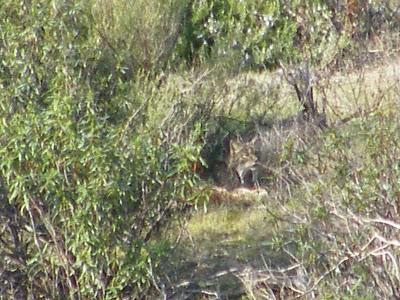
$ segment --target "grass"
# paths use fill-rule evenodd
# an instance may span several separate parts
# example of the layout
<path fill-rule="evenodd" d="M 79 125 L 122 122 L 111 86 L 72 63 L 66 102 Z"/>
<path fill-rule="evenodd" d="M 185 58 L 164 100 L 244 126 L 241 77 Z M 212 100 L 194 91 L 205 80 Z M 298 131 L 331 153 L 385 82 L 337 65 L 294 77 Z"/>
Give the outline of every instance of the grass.
<path fill-rule="evenodd" d="M 306 151 L 304 160 L 292 160 L 288 162 L 290 172 L 297 177 L 296 183 L 287 184 L 279 180 L 267 188 L 266 194 L 257 198 L 251 193 L 232 196 L 229 191 L 219 204 L 208 205 L 207 211 L 200 210 L 189 219 L 182 232 L 180 243 L 171 254 L 168 270 L 179 270 L 169 284 L 178 288 L 180 296 L 196 295 L 201 299 L 211 297 L 209 293 L 225 299 L 255 299 L 292 298 L 303 294 L 303 298 L 315 298 L 330 299 L 339 295 L 349 299 L 373 298 L 374 290 L 367 285 L 374 277 L 378 286 L 390 278 L 395 281 L 399 279 L 392 271 L 398 263 L 395 254 L 397 250 L 383 236 L 387 233 L 395 239 L 397 235 L 386 225 L 377 229 L 370 226 L 371 222 L 396 222 L 397 217 L 390 215 L 399 201 L 396 192 L 398 175 L 397 171 L 398 135 L 396 130 L 398 114 L 397 110 L 400 82 L 399 59 L 383 62 L 379 68 L 375 66 L 352 72 L 335 74 L 316 96 L 327 95 L 332 101 L 328 111 L 333 127 L 319 134 Z M 230 80 L 230 99 L 243 99 L 243 95 L 265 93 L 263 82 L 268 75 L 249 73 Z M 285 106 L 287 110 L 279 111 L 281 117 L 288 115 L 297 107 L 293 94 L 284 81 L 276 81 L 272 85 L 276 90 L 267 95 L 271 97 L 253 108 L 261 110 L 278 98 L 278 107 Z M 380 241 L 375 247 L 391 248 L 380 256 L 395 259 L 384 268 L 383 279 L 376 279 L 373 270 L 376 266 L 374 260 L 374 248 L 370 242 L 376 239 Z M 191 289 L 186 285 L 179 285 L 185 281 L 198 285 L 196 289 Z M 334 123 L 347 116 L 354 116 L 343 124 Z M 386 221 L 378 218 L 386 213 L 390 216 Z M 388 288 L 385 295 L 394 295 Z"/>
<path fill-rule="evenodd" d="M 325 10 L 314 1 L 263 4 L 259 1 L 237 6 L 235 1 L 226 1 L 222 7 L 214 1 L 88 1 L 71 1 L 66 5 L 46 5 L 45 1 L 25 1 L 23 8 L 9 0 L 2 7 L 2 71 L 0 77 L 3 94 L 1 139 L 0 214 L 0 294 L 6 298 L 137 299 L 272 299 L 308 298 L 329 299 L 400 299 L 399 248 L 400 208 L 399 59 L 392 54 L 399 49 L 399 10 L 395 2 L 371 1 L 360 10 L 353 29 L 345 18 L 345 7 Z M 253 186 L 256 173 L 258 189 L 238 188 L 237 175 L 240 171 L 247 186 Z M 284 70 L 253 72 L 262 62 L 271 68 L 279 66 Z M 320 110 L 315 112 L 309 86 L 310 81 Z M 231 141 L 241 145 L 234 153 Z M 313 67 L 311 78 L 304 66 Z"/>

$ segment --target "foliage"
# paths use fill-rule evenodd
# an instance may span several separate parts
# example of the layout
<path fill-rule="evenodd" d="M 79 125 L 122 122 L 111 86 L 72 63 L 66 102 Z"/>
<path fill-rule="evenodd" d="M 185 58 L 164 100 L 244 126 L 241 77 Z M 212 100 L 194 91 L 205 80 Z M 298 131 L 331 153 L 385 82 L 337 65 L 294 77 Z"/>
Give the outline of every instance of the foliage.
<path fill-rule="evenodd" d="M 337 59 L 343 58 L 343 54 L 350 56 L 356 56 L 358 51 L 364 46 L 363 42 L 373 36 L 398 27 L 398 11 L 395 4 L 388 1 L 354 1 L 358 5 L 352 10 L 348 9 L 346 2 L 334 1 L 308 0 L 284 1 L 279 0 L 267 1 L 260 1 L 256 0 L 244 1 L 227 0 L 223 1 L 205 0 L 190 1 L 184 20 L 185 24 L 182 29 L 182 35 L 177 46 L 176 54 L 178 58 L 184 57 L 191 64 L 197 64 L 213 62 L 235 70 L 243 68 L 276 68 L 280 62 L 297 64 L 306 58 L 316 64 L 326 65 Z M 354 46 L 351 41 L 357 42 Z M 360 42 L 360 47 L 355 46 Z"/>
<path fill-rule="evenodd" d="M 100 40 L 85 2 L 38 1 L 20 4 L 13 1 L 3 1 L 0 14 L 2 31 L 0 54 L 2 58 L 1 84 L 0 171 L 2 200 L 0 208 L 1 232 L 0 293 L 7 297 L 26 298 L 30 295 L 51 299 L 64 298 L 114 298 L 121 295 L 136 297 L 149 287 L 150 265 L 156 265 L 162 254 L 161 249 L 153 249 L 150 242 L 163 226 L 173 220 L 177 214 L 196 202 L 192 187 L 197 179 L 191 168 L 199 158 L 202 130 L 193 114 L 197 110 L 188 103 L 184 106 L 174 91 L 159 93 L 155 81 L 150 80 L 151 76 L 139 73 L 128 80 L 120 63 L 126 59 L 125 53 L 110 53 Z"/>
<path fill-rule="evenodd" d="M 354 42 L 385 30 L 398 30 L 398 12 L 392 2 L 373 1 L 361 11 L 353 35 L 334 24 L 345 22 L 345 9 L 333 10 L 329 1 L 316 0 L 274 1 L 155 0 L 25 1 L 2 0 L 0 6 L 0 293 L 5 298 L 90 299 L 138 298 L 150 295 L 157 279 L 153 271 L 165 257 L 168 247 L 158 241 L 160 233 L 194 206 L 202 195 L 195 169 L 203 162 L 201 154 L 213 157 L 226 133 L 248 130 L 248 120 L 256 108 L 274 117 L 270 102 L 261 100 L 265 93 L 275 93 L 272 88 L 265 91 L 247 81 L 238 87 L 233 99 L 227 99 L 229 69 L 276 67 L 280 62 L 297 63 L 306 59 L 324 67 L 354 46 Z M 309 218 L 325 218 L 328 213 L 323 201 L 330 197 L 338 199 L 337 208 L 370 215 L 376 210 L 395 216 L 398 199 L 397 128 L 387 117 L 377 115 L 374 122 L 362 124 L 358 132 L 365 137 L 363 165 L 354 171 L 352 153 L 346 152 L 347 144 L 356 139 L 337 131 L 326 136 L 317 160 L 327 161 L 318 171 L 325 180 L 325 169 L 330 169 L 327 187 L 314 182 L 306 189 L 311 202 Z M 305 224 L 296 231 L 295 243 L 310 265 L 318 263 L 316 249 L 324 249 Z M 302 153 L 295 142 L 289 141 L 280 159 L 292 167 L 307 167 L 315 153 Z M 358 264 L 353 268 L 360 282 L 368 280 L 368 265 Z M 286 236 L 277 235 L 276 243 L 283 246 Z M 357 238 L 363 242 L 368 236 L 359 230 Z M 176 73 L 183 70 L 182 76 L 171 84 Z M 359 294 L 363 292 L 361 283 L 353 289 Z M 355 242 L 339 235 L 346 244 Z M 186 68 L 199 67 L 189 72 Z"/>
<path fill-rule="evenodd" d="M 330 12 L 324 1 L 311 0 L 307 1 L 292 1 L 288 2 L 282 1 L 217 1 L 209 0 L 207 1 L 194 1 L 181 43 L 179 50 L 189 61 L 198 60 L 208 60 L 211 56 L 218 60 L 226 60 L 238 67 L 274 67 L 281 61 L 294 63 L 301 60 L 303 47 L 313 55 L 317 54 L 314 50 L 332 34 L 330 16 Z M 235 61 L 230 61 L 230 57 Z"/>
<path fill-rule="evenodd" d="M 93 22 L 97 35 L 104 47 L 108 49 L 114 55 L 120 56 L 127 72 L 137 71 L 139 69 L 151 70 L 155 68 L 164 67 L 172 54 L 177 40 L 180 34 L 182 25 L 182 19 L 185 13 L 185 8 L 187 4 L 188 0 L 139 1 L 117 0 L 110 1 L 104 0 L 90 0 L 92 6 Z"/>

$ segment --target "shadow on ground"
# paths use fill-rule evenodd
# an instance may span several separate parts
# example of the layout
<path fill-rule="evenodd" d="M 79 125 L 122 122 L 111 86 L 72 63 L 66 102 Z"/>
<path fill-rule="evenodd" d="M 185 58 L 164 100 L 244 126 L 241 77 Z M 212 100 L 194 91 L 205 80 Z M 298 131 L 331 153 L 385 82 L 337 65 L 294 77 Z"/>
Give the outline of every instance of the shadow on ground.
<path fill-rule="evenodd" d="M 249 289 L 255 288 L 248 275 L 264 270 L 271 269 L 277 270 L 287 268 L 292 262 L 289 255 L 275 247 L 280 241 L 274 241 L 274 232 L 279 229 L 280 235 L 286 230 L 288 236 L 292 231 L 274 218 L 270 212 L 276 209 L 271 206 L 267 209 L 264 205 L 255 205 L 244 210 L 240 208 L 219 206 L 214 208 L 208 213 L 200 212 L 193 216 L 183 231 L 180 243 L 171 252 L 169 258 L 160 268 L 161 279 L 164 283 L 167 299 L 242 299 Z M 287 250 L 292 246 L 287 245 Z"/>

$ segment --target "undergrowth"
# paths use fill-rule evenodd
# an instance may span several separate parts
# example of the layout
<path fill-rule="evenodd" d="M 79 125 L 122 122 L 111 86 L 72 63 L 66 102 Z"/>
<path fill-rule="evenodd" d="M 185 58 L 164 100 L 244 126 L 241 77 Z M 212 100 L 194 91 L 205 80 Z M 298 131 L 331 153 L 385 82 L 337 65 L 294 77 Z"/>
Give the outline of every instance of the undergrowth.
<path fill-rule="evenodd" d="M 355 11 L 321 0 L 273 1 L 217 1 L 177 0 L 155 1 L 97 0 L 85 1 L 3 0 L 0 8 L 0 299 L 153 299 L 157 297 L 176 298 L 290 298 L 399 298 L 400 276 L 398 272 L 399 226 L 399 103 L 400 87 L 398 73 L 385 68 L 379 75 L 364 66 L 385 63 L 398 66 L 399 5 L 396 1 L 362 1 Z M 215 185 L 215 172 L 222 171 L 218 176 L 227 177 L 224 140 L 267 133 L 273 146 L 268 165 L 259 166 L 265 178 L 256 189 L 229 189 Z M 312 83 L 316 102 L 325 109 L 328 125 L 308 134 L 299 127 L 295 131 L 284 127 L 302 117 L 300 103 L 286 73 L 278 70 L 293 70 L 306 64 L 313 72 Z"/>

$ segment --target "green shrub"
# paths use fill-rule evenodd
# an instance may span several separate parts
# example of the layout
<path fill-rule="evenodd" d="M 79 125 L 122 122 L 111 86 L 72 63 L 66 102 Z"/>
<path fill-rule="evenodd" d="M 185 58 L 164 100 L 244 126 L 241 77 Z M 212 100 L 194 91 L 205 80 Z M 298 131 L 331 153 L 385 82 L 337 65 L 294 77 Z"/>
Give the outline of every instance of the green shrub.
<path fill-rule="evenodd" d="M 111 54 L 100 39 L 86 2 L 52 2 L 36 0 L 22 6 L 14 1 L 3 1 L 0 12 L 2 32 L 0 54 L 2 60 L 0 76 L 1 89 L 0 162 L 1 195 L 0 214 L 0 294 L 6 297 L 23 298 L 94 298 L 137 297 L 150 286 L 151 265 L 156 265 L 162 254 L 162 249 L 154 249 L 150 242 L 164 225 L 174 220 L 175 216 L 197 200 L 193 189 L 197 178 L 191 168 L 199 159 L 202 130 L 194 107 L 189 103 L 183 104 L 173 91 L 160 93 L 149 75 L 138 72 L 127 79 L 120 64 L 126 58 L 124 52 Z"/>
<path fill-rule="evenodd" d="M 113 55 L 120 56 L 127 69 L 126 72 L 134 72 L 141 69 L 144 69 L 149 71 L 156 67 L 164 67 L 174 50 L 176 42 L 181 32 L 182 18 L 185 12 L 185 7 L 187 0 L 142 1 L 114 0 L 110 1 L 104 0 L 91 0 L 92 7 L 93 21 L 97 36 L 104 47 L 108 49 Z"/>
<path fill-rule="evenodd" d="M 313 0 L 305 1 L 292 1 L 288 3 L 280 1 L 217 1 L 210 0 L 206 1 L 194 1 L 184 31 L 183 37 L 178 47 L 178 52 L 191 62 L 196 60 L 207 61 L 210 57 L 216 60 L 227 60 L 238 67 L 243 66 L 275 67 L 280 60 L 286 62 L 297 62 L 303 58 L 302 51 L 305 46 L 312 56 L 320 54 L 314 51 L 330 36 L 331 28 L 330 12 L 325 2 Z M 228 60 L 231 58 L 235 61 Z"/>

